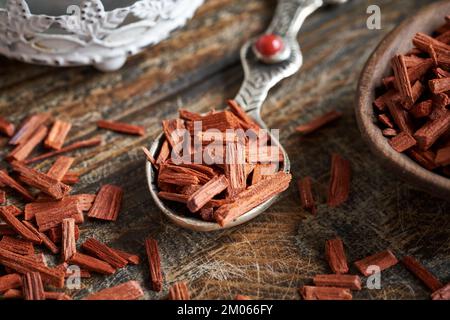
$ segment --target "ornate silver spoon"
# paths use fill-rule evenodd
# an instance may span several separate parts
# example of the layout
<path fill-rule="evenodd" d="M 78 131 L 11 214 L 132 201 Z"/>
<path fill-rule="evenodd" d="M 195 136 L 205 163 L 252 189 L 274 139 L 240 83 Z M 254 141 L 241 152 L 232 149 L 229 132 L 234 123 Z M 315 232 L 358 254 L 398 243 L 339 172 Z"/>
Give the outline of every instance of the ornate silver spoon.
<path fill-rule="evenodd" d="M 243 83 L 235 99 L 240 104 L 247 114 L 257 122 L 261 128 L 267 128 L 260 115 L 262 105 L 268 94 L 269 90 L 281 80 L 292 75 L 298 71 L 302 64 L 302 56 L 296 36 L 305 19 L 317 9 L 325 4 L 332 4 L 343 3 L 348 0 L 280 0 L 273 19 L 265 34 L 259 37 L 251 39 L 244 44 L 240 54 L 245 76 Z M 233 227 L 246 222 L 256 217 L 263 212 L 277 200 L 278 196 L 275 196 L 236 219 L 223 227 L 216 223 L 203 221 L 197 218 L 187 216 L 168 207 L 164 201 L 158 197 L 157 177 L 156 172 L 152 165 L 147 161 L 146 169 L 148 184 L 152 197 L 157 205 L 167 217 L 179 226 L 196 231 L 210 231 Z M 156 138 L 150 149 L 150 153 L 156 158 L 164 139 L 164 133 Z M 284 155 L 283 170 L 287 173 L 290 169 L 290 162 L 286 152 L 279 142 L 272 136 L 272 144 L 277 144 Z"/>

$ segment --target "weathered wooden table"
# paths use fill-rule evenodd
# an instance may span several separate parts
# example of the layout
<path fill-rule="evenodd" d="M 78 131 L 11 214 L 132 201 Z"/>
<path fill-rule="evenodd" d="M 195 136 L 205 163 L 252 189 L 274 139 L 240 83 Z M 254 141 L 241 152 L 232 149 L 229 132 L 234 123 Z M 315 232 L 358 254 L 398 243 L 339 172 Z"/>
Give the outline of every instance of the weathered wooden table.
<path fill-rule="evenodd" d="M 281 140 L 290 155 L 294 176 L 312 175 L 316 180 L 323 194 L 327 189 L 331 152 L 338 152 L 351 160 L 353 169 L 352 191 L 349 201 L 337 210 L 321 204 L 316 218 L 300 209 L 295 183 L 271 209 L 250 223 L 234 229 L 211 233 L 196 233 L 181 229 L 166 220 L 160 213 L 149 196 L 144 169 L 145 161 L 139 146 L 149 145 L 159 132 L 161 119 L 174 117 L 180 107 L 199 112 L 224 106 L 225 98 L 233 98 L 243 77 L 238 55 L 241 44 L 248 38 L 261 32 L 267 26 L 276 1 L 207 0 L 186 27 L 174 33 L 171 38 L 131 59 L 122 70 L 109 74 L 101 73 L 91 68 L 58 69 L 27 65 L 0 57 L 0 114 L 17 123 L 28 113 L 50 111 L 53 115 L 70 119 L 75 124 L 69 136 L 72 141 L 97 135 L 96 120 L 106 118 L 144 125 L 147 129 L 146 137 L 138 138 L 101 131 L 106 143 L 96 148 L 78 152 L 74 169 L 83 173 L 81 181 L 75 188 L 74 192 L 96 192 L 102 183 L 115 183 L 125 188 L 123 208 L 116 224 L 90 221 L 81 226 L 82 238 L 94 236 L 120 248 L 140 254 L 143 261 L 140 265 L 126 268 L 109 277 L 97 276 L 84 281 L 82 290 L 68 292 L 78 299 L 91 292 L 132 279 L 140 281 L 146 289 L 146 299 L 164 298 L 170 285 L 177 281 L 187 281 L 194 299 L 229 299 L 240 293 L 263 299 L 299 299 L 298 287 L 309 282 L 313 274 L 329 272 L 324 256 L 324 240 L 337 235 L 344 240 L 349 260 L 353 261 L 388 247 L 398 255 L 413 254 L 444 282 L 450 281 L 450 204 L 410 188 L 380 166 L 361 139 L 353 115 L 355 89 L 359 73 L 368 56 L 385 34 L 419 7 L 433 1 L 416 0 L 378 1 L 382 15 L 382 30 L 368 30 L 366 26 L 366 9 L 371 1 L 353 1 L 340 7 L 320 10 L 308 19 L 299 36 L 305 62 L 301 72 L 286 80 L 272 91 L 264 107 L 263 116 L 271 128 L 281 128 Z M 364 290 L 355 294 L 355 299 L 420 299 L 429 297 L 429 292 L 399 264 L 382 273 L 382 290 Z M 159 240 L 165 277 L 164 289 L 160 294 L 148 290 L 149 278 L 143 243 L 148 235 Z M 332 108 L 342 110 L 345 116 L 336 124 L 308 137 L 302 137 L 295 133 L 294 127 Z M 52 161 L 45 161 L 36 167 L 46 169 Z"/>

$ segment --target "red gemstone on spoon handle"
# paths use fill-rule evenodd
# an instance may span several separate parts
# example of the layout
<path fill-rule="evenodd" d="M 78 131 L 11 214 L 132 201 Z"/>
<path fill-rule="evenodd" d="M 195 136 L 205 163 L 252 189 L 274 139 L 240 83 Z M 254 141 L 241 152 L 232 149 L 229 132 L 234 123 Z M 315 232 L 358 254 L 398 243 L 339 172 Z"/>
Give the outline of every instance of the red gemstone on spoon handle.
<path fill-rule="evenodd" d="M 259 37 L 256 42 L 255 45 L 256 50 L 262 55 L 268 57 L 272 56 L 282 51 L 284 47 L 283 41 L 281 37 L 277 35 L 273 34 L 266 34 Z"/>

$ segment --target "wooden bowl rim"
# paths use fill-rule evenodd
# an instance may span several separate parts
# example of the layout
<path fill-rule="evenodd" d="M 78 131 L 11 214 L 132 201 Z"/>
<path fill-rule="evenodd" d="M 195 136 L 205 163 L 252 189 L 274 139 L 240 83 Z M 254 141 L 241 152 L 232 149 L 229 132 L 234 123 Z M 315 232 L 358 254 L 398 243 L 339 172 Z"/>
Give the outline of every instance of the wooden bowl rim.
<path fill-rule="evenodd" d="M 450 199 L 450 179 L 428 170 L 424 168 L 404 154 L 396 153 L 389 144 L 387 138 L 383 136 L 380 129 L 374 120 L 374 115 L 373 102 L 375 95 L 375 83 L 381 83 L 381 79 L 375 79 L 375 74 L 370 71 L 381 65 L 385 66 L 382 61 L 387 53 L 399 47 L 399 43 L 411 42 L 411 38 L 402 39 L 401 35 L 407 32 L 411 25 L 418 25 L 427 17 L 435 13 L 440 8 L 447 10 L 442 10 L 443 18 L 450 8 L 450 1 L 441 1 L 430 5 L 422 9 L 395 28 L 384 38 L 371 55 L 363 69 L 358 83 L 355 108 L 357 123 L 363 138 L 367 143 L 373 153 L 381 159 L 384 165 L 392 170 L 396 171 L 402 179 L 418 188 L 431 194 L 446 199 Z M 437 19 L 436 25 L 442 24 L 444 20 L 441 21 Z"/>

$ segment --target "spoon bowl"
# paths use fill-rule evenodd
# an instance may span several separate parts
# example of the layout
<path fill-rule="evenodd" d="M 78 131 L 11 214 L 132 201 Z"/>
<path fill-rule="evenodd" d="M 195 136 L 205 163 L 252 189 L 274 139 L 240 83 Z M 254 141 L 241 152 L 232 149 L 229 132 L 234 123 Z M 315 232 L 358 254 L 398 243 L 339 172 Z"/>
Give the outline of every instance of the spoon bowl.
<path fill-rule="evenodd" d="M 224 226 L 221 226 L 217 223 L 204 221 L 195 217 L 186 215 L 186 207 L 179 204 L 160 199 L 158 195 L 157 176 L 157 172 L 151 163 L 147 161 L 146 166 L 146 172 L 149 189 L 152 197 L 156 204 L 166 217 L 179 226 L 196 231 L 214 231 L 234 227 L 249 221 L 263 212 L 273 204 L 277 200 L 279 196 L 275 196 Z M 156 158 L 165 139 L 164 134 L 160 134 L 156 139 L 149 150 L 153 157 Z M 283 153 L 284 159 L 282 170 L 288 173 L 290 166 L 289 160 L 286 152 L 280 145 L 280 149 Z"/>
<path fill-rule="evenodd" d="M 408 52 L 413 46 L 411 40 L 418 31 L 429 34 L 443 24 L 445 16 L 450 12 L 450 1 L 441 1 L 426 7 L 413 16 L 403 22 L 384 38 L 369 59 L 362 72 L 358 85 L 356 101 L 356 119 L 363 138 L 373 152 L 385 166 L 409 184 L 432 195 L 446 199 L 450 199 L 450 179 L 428 170 L 424 168 L 411 159 L 407 155 L 396 152 L 391 147 L 378 126 L 373 107 L 373 102 L 375 98 L 375 90 L 382 85 L 382 79 L 390 74 L 391 67 L 390 63 L 391 59 L 395 54 Z"/>

